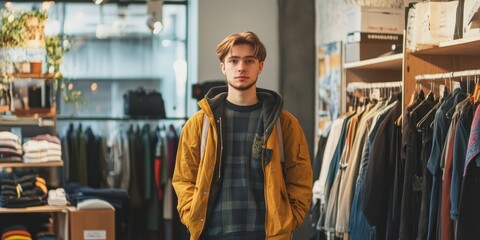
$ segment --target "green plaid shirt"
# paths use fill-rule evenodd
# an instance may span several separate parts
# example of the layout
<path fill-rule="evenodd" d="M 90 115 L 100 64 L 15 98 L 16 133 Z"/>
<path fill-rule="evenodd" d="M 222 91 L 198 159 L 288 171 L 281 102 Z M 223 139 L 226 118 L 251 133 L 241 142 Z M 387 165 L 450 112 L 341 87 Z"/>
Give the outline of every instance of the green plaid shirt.
<path fill-rule="evenodd" d="M 261 161 L 261 146 L 264 127 L 263 126 L 261 106 L 261 102 L 251 106 L 238 106 L 226 101 L 224 112 L 225 133 L 224 156 L 222 163 L 224 166 L 222 174 L 223 176 L 218 196 L 211 213 L 207 221 L 204 232 L 209 239 L 243 239 L 248 236 L 251 239 L 265 239 L 265 210 L 264 187 L 264 179 Z"/>

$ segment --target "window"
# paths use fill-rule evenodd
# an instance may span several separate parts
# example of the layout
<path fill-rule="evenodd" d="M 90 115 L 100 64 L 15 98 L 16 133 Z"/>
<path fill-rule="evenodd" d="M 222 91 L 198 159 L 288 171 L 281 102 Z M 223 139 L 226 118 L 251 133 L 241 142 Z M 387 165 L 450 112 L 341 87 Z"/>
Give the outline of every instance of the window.
<path fill-rule="evenodd" d="M 45 28 L 46 35 L 63 33 L 72 38 L 70 49 L 65 55 L 61 71 L 70 84 L 65 86 L 80 91 L 88 106 L 75 110 L 72 105 L 65 102 L 63 98 L 58 107 L 59 115 L 66 115 L 119 117 L 123 116 L 123 94 L 128 90 L 140 87 L 147 89 L 154 89 L 162 93 L 165 103 L 167 117 L 185 117 L 187 113 L 187 102 L 190 98 L 187 94 L 187 60 L 187 1 L 164 2 L 162 15 L 163 30 L 155 36 L 146 24 L 150 16 L 147 12 L 147 2 L 125 4 L 109 3 L 101 5 L 96 5 L 90 1 L 83 3 L 55 2 L 49 9 L 49 18 Z M 14 3 L 12 5 L 14 9 L 29 9 L 33 7 L 40 8 L 42 3 Z"/>

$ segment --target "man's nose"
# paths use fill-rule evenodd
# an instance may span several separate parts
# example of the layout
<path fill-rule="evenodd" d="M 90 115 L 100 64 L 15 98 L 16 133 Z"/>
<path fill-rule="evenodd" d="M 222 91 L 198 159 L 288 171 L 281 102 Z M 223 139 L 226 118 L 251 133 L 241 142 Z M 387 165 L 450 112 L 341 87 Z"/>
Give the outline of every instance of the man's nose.
<path fill-rule="evenodd" d="M 240 72 L 244 72 L 245 70 L 245 68 L 246 64 L 242 61 L 240 61 L 238 65 L 238 71 Z"/>

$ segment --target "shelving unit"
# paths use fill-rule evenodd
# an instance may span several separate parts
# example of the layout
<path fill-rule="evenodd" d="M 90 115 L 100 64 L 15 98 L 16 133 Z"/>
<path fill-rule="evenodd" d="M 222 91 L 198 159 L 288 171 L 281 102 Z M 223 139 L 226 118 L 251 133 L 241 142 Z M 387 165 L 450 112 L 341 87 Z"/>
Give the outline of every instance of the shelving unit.
<path fill-rule="evenodd" d="M 0 131 L 9 131 L 19 136 L 19 138 L 24 140 L 37 135 L 46 134 L 55 135 L 56 129 L 56 108 L 53 99 L 53 95 L 48 92 L 52 85 L 53 80 L 55 76 L 51 73 L 10 73 L 1 76 L 10 97 L 10 102 L 2 106 L 0 118 Z M 10 208 L 0 207 L 0 214 L 4 214 L 8 217 L 20 218 L 36 216 L 43 213 L 49 215 L 53 221 L 52 229 L 59 239 L 69 239 L 68 226 L 69 213 L 68 206 L 54 206 L 45 205 L 40 206 L 17 208 Z M 10 171 L 14 171 L 30 173 L 30 170 L 44 178 L 47 182 L 47 186 L 52 187 L 60 186 L 61 181 L 58 176 L 57 169 L 64 166 L 63 160 L 58 161 L 38 162 L 4 162 L 0 163 L 0 168 Z M 23 100 L 21 108 L 12 109 L 13 101 L 20 99 Z M 32 99 L 31 88 L 37 92 L 32 92 L 35 96 L 35 105 Z M 41 59 L 45 58 L 45 51 L 37 51 L 42 54 Z M 12 55 L 16 51 L 23 51 L 16 49 L 10 49 Z M 32 47 L 32 51 L 39 50 Z M 28 100 L 32 101 L 27 105 Z M 29 48 L 24 51 L 31 50 Z"/>
<path fill-rule="evenodd" d="M 0 208 L 0 214 L 11 213 L 63 213 L 68 211 L 68 207 L 66 206 L 51 206 L 45 205 L 47 206 L 40 206 L 21 208 Z"/>
<path fill-rule="evenodd" d="M 21 117 L 10 115 L 12 116 L 3 115 L 5 116 L 0 116 L 0 125 L 3 126 L 39 126 L 41 127 L 46 126 L 51 127 L 55 126 L 55 122 L 54 119 L 50 118 L 36 117 Z"/>
<path fill-rule="evenodd" d="M 416 84 L 415 76 L 423 74 L 435 74 L 456 71 L 462 71 L 480 68 L 480 36 L 472 38 L 460 39 L 441 43 L 438 47 L 412 52 L 406 52 L 404 58 L 404 87 L 403 92 L 404 96 L 403 99 L 410 99 L 416 88 Z M 408 103 L 404 100 L 403 104 L 404 108 Z M 428 82 L 423 82 L 427 88 Z"/>
<path fill-rule="evenodd" d="M 346 63 L 344 64 L 344 68 L 349 70 L 370 69 L 380 69 L 393 70 L 397 70 L 402 67 L 403 55 L 404 54 L 394 54 L 394 55 L 379 57 L 380 58 L 369 59 L 357 62 Z"/>
<path fill-rule="evenodd" d="M 343 67 L 344 71 L 342 85 L 342 89 L 347 89 L 347 85 L 350 83 L 359 82 L 390 82 L 401 81 L 402 77 L 403 54 L 393 54 L 395 55 L 385 56 L 377 58 L 364 60 L 356 62 L 344 63 Z M 342 112 L 346 112 L 346 91 L 342 91 Z"/>
<path fill-rule="evenodd" d="M 43 74 L 27 73 L 15 73 L 11 75 L 10 76 L 14 78 L 18 78 L 29 79 L 27 78 L 36 79 L 52 79 L 54 76 L 54 74 L 50 73 Z"/>
<path fill-rule="evenodd" d="M 418 55 L 453 55 L 472 56 L 476 56 L 480 55 L 480 35 L 475 37 L 465 38 L 440 43 L 438 47 L 435 47 L 427 49 L 420 50 L 412 53 Z"/>
<path fill-rule="evenodd" d="M 21 163 L 0 163 L 0 168 L 6 168 L 10 167 L 13 168 L 27 168 L 50 167 L 60 167 L 64 166 L 64 165 L 63 161 L 49 161 L 49 162 L 29 163 L 19 162 Z"/>
<path fill-rule="evenodd" d="M 459 39 L 441 43 L 436 47 L 421 50 L 413 52 L 407 51 L 403 54 L 399 54 L 356 62 L 344 64 L 344 80 L 342 84 L 342 89 L 346 89 L 347 84 L 353 82 L 380 82 L 403 81 L 403 106 L 405 107 L 412 94 L 414 93 L 416 86 L 415 76 L 422 74 L 434 74 L 455 71 L 461 71 L 480 68 L 480 36 L 463 39 Z M 342 106 L 345 107 L 346 103 L 345 95 L 342 99 Z"/>

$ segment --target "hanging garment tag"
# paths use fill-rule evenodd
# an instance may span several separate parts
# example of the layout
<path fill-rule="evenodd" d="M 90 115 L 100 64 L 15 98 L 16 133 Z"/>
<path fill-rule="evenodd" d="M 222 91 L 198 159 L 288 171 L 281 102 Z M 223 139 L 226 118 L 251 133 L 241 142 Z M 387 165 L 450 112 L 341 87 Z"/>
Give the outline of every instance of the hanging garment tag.
<path fill-rule="evenodd" d="M 453 87 L 452 91 L 453 93 L 453 90 L 461 87 L 460 84 L 460 82 L 453 81 L 452 84 L 452 89 Z"/>
<path fill-rule="evenodd" d="M 381 95 L 380 97 L 380 89 L 376 88 L 378 89 L 373 89 L 371 94 L 371 98 L 374 99 L 380 99 Z"/>

